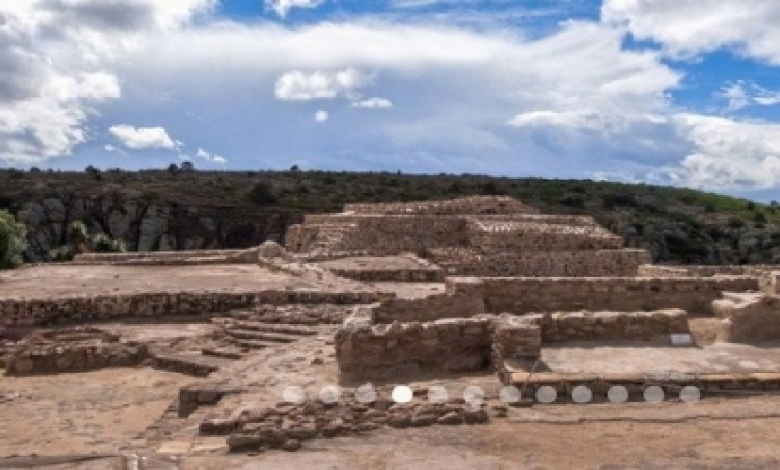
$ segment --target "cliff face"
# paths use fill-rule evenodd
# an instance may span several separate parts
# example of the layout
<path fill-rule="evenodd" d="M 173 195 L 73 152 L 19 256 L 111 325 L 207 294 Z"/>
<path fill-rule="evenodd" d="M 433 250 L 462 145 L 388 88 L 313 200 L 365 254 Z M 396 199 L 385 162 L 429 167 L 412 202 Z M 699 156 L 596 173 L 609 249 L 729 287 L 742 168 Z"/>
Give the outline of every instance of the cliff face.
<path fill-rule="evenodd" d="M 88 197 L 53 197 L 23 202 L 16 215 L 19 221 L 27 225 L 29 246 L 26 256 L 32 261 L 44 260 L 49 251 L 67 243 L 67 227 L 72 221 L 80 220 L 86 223 L 91 233 L 103 233 L 126 242 L 128 249 L 135 251 L 158 251 L 227 248 L 242 248 L 258 245 L 267 240 L 281 241 L 287 226 L 300 220 L 300 214 L 290 211 L 243 206 L 183 206 L 173 202 L 146 202 L 139 200 L 125 200 L 102 196 Z"/>

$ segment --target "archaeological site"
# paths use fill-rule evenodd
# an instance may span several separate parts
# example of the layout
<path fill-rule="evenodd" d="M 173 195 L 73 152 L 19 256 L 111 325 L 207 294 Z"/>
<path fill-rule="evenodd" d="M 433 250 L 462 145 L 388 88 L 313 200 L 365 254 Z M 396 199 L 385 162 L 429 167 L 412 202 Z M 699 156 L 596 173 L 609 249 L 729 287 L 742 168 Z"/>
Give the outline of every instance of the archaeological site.
<path fill-rule="evenodd" d="M 595 446 L 603 458 L 622 453 L 614 435 L 641 433 L 642 421 L 662 426 L 699 419 L 724 420 L 765 416 L 780 403 L 780 265 L 705 266 L 654 265 L 649 251 L 625 248 L 622 239 L 585 216 L 547 215 L 515 199 L 498 195 L 413 203 L 347 204 L 340 214 L 307 214 L 302 223 L 288 228 L 283 246 L 270 241 L 253 249 L 233 250 L 83 254 L 68 263 L 31 265 L 0 274 L 0 361 L 5 369 L 0 384 L 0 468 L 280 468 L 422 468 L 414 455 L 423 455 L 431 468 L 605 468 L 565 460 L 565 447 Z M 546 455 L 556 455 L 556 463 L 526 460 L 532 436 L 548 436 Z M 576 426 L 604 437 L 598 442 L 569 443 L 560 435 L 577 436 Z M 674 454 L 662 468 L 682 468 L 697 456 Z M 603 432 L 594 423 L 612 421 L 635 427 Z M 643 452 L 658 452 L 649 436 Z"/>

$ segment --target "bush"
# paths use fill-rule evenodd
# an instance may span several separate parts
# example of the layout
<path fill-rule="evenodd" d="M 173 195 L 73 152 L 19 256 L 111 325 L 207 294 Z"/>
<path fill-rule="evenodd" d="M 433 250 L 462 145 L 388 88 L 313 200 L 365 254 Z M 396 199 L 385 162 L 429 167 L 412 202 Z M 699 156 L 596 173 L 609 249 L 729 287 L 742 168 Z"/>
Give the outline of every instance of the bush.
<path fill-rule="evenodd" d="M 273 193 L 269 185 L 263 182 L 257 182 L 253 187 L 249 194 L 250 199 L 254 202 L 258 204 L 269 205 L 276 204 L 278 200 L 277 196 Z"/>
<path fill-rule="evenodd" d="M 0 269 L 14 268 L 24 263 L 23 253 L 27 248 L 26 233 L 26 229 L 24 225 L 16 221 L 13 215 L 6 211 L 0 211 Z"/>

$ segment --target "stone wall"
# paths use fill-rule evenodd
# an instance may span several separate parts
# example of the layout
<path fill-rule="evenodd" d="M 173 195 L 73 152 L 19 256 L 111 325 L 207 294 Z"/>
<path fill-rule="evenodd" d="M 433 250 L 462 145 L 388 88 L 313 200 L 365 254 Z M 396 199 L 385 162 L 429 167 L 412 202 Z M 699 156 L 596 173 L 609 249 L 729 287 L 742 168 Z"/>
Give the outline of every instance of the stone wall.
<path fill-rule="evenodd" d="M 388 294 L 351 292 L 285 291 L 287 290 L 238 293 L 152 293 L 105 296 L 87 296 L 32 300 L 0 299 L 0 325 L 43 325 L 69 323 L 75 323 L 132 318 L 153 317 L 160 320 L 167 316 L 209 315 L 216 313 L 263 304 L 307 303 L 356 304 L 370 304 L 393 296 Z"/>
<path fill-rule="evenodd" d="M 489 365 L 491 352 L 489 327 L 492 317 L 478 318 L 466 319 L 446 319 L 422 323 L 417 322 L 369 325 L 365 323 L 358 326 L 354 323 L 346 322 L 345 326 L 337 332 L 335 340 L 336 354 L 342 376 L 346 380 L 371 377 L 377 380 L 389 379 L 398 374 L 409 374 L 439 372 L 472 372 L 486 369 Z"/>
<path fill-rule="evenodd" d="M 543 343 L 556 343 L 578 341 L 647 341 L 657 339 L 664 339 L 669 340 L 671 334 L 682 334 L 689 333 L 688 317 L 686 311 L 679 309 L 668 309 L 649 312 L 563 312 L 547 314 L 534 314 L 521 317 L 524 321 L 537 325 L 541 328 L 541 338 Z"/>
<path fill-rule="evenodd" d="M 511 221 L 496 221 L 490 222 L 474 220 L 470 220 L 467 229 L 469 233 L 469 242 L 470 246 L 484 253 L 493 253 L 509 251 L 533 251 L 537 250 L 550 251 L 612 249 L 619 249 L 623 247 L 623 239 L 598 226 L 573 226 L 558 224 L 549 224 L 537 222 Z"/>
<path fill-rule="evenodd" d="M 759 291 L 758 278 L 746 276 L 730 276 L 707 278 L 645 278 L 613 277 L 569 278 L 495 277 L 491 278 L 451 277 L 446 280 L 448 293 L 476 296 L 484 298 L 486 312 L 492 313 L 509 312 L 516 314 L 562 311 L 590 310 L 595 311 L 647 311 L 671 308 L 681 308 L 692 314 L 712 314 L 711 302 L 721 297 L 724 291 L 736 292 Z"/>
<path fill-rule="evenodd" d="M 483 214 L 507 214 L 538 213 L 537 209 L 528 206 L 513 198 L 504 196 L 474 196 L 447 200 L 404 203 L 346 204 L 343 211 L 359 214 L 423 214 L 446 215 Z"/>
<path fill-rule="evenodd" d="M 93 342 L 95 343 L 58 343 L 34 344 L 24 347 L 20 347 L 8 361 L 6 369 L 6 375 L 26 375 L 89 371 L 109 367 L 131 367 L 139 365 L 149 357 L 147 346 L 142 344 L 108 343 Z"/>
<path fill-rule="evenodd" d="M 745 275 L 755 276 L 767 271 L 780 271 L 780 266 L 774 265 L 730 265 L 708 266 L 684 265 L 657 265 L 647 264 L 639 267 L 637 275 L 645 277 L 710 277 L 720 275 L 732 276 Z"/>
<path fill-rule="evenodd" d="M 671 334 L 689 333 L 687 313 L 683 310 L 673 309 L 650 312 L 565 312 L 521 316 L 484 314 L 469 318 L 450 318 L 433 321 L 384 324 L 376 324 L 371 320 L 378 307 L 365 307 L 355 312 L 337 333 L 335 341 L 336 354 L 342 376 L 348 381 L 360 379 L 384 380 L 398 374 L 465 372 L 472 372 L 487 369 L 493 364 L 499 371 L 506 359 L 534 360 L 539 357 L 542 344 L 578 341 L 634 341 L 669 340 Z"/>
<path fill-rule="evenodd" d="M 451 275 L 495 277 L 508 276 L 541 277 L 609 277 L 620 276 L 629 277 L 635 275 L 639 266 L 651 261 L 651 254 L 644 250 L 623 249 L 619 250 L 556 251 L 552 252 L 536 251 L 513 252 L 488 255 L 481 254 L 468 249 L 432 250 L 432 259 Z"/>
<path fill-rule="evenodd" d="M 382 301 L 380 305 L 374 308 L 372 312 L 372 322 L 379 324 L 398 322 L 427 322 L 449 318 L 469 318 L 485 312 L 484 304 L 481 297 L 468 295 L 453 295 L 444 293 L 417 299 L 394 298 Z"/>
<path fill-rule="evenodd" d="M 364 282 L 405 282 L 438 283 L 443 282 L 445 278 L 445 272 L 440 268 L 427 268 L 422 266 L 418 268 L 390 269 L 361 269 L 339 268 L 328 268 L 328 270 L 339 276 Z"/>

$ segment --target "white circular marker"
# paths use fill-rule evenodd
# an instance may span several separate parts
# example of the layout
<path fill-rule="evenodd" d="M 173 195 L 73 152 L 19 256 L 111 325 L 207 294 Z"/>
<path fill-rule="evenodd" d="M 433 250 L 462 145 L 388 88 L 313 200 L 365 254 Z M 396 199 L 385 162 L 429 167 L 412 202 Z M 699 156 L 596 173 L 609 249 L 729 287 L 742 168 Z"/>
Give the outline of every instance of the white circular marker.
<path fill-rule="evenodd" d="M 446 388 L 442 386 L 431 386 L 428 390 L 428 400 L 432 403 L 439 403 L 437 404 L 445 403 L 448 399 L 448 392 Z"/>
<path fill-rule="evenodd" d="M 483 401 L 485 395 L 484 391 L 481 387 L 477 386 L 469 386 L 464 389 L 463 394 L 463 398 L 468 404 L 473 405 L 480 405 Z"/>
<path fill-rule="evenodd" d="M 685 386 L 680 392 L 680 397 L 681 401 L 688 403 L 692 403 L 697 402 L 701 399 L 701 392 L 699 388 L 695 386 Z"/>
<path fill-rule="evenodd" d="M 519 402 L 521 398 L 521 392 L 517 387 L 513 386 L 505 386 L 500 389 L 499 394 L 499 399 L 506 404 L 510 404 Z"/>
<path fill-rule="evenodd" d="M 624 403 L 628 400 L 629 396 L 628 390 L 623 386 L 618 385 L 610 387 L 608 391 L 607 396 L 609 401 L 613 403 Z"/>
<path fill-rule="evenodd" d="M 394 388 L 391 395 L 393 401 L 399 404 L 403 404 L 411 402 L 413 398 L 413 393 L 412 389 L 408 386 L 403 385 L 399 385 Z"/>
<path fill-rule="evenodd" d="M 319 398 L 323 403 L 330 404 L 338 402 L 340 397 L 340 389 L 336 386 L 330 385 L 322 388 L 319 393 Z"/>
<path fill-rule="evenodd" d="M 658 386 L 650 386 L 645 389 L 643 395 L 646 402 L 653 403 L 661 403 L 664 399 L 664 392 L 662 388 Z"/>
<path fill-rule="evenodd" d="M 557 391 L 554 387 L 548 386 L 542 386 L 537 389 L 536 394 L 537 401 L 548 404 L 554 402 L 557 398 Z"/>
<path fill-rule="evenodd" d="M 362 404 L 367 404 L 375 402 L 377 397 L 377 392 L 371 384 L 366 384 L 357 388 L 354 393 L 356 401 Z"/>
<path fill-rule="evenodd" d="M 302 387 L 296 386 L 288 386 L 283 389 L 282 393 L 282 397 L 285 402 L 297 404 L 303 403 L 306 399 L 306 394 Z"/>
<path fill-rule="evenodd" d="M 582 404 L 590 402 L 593 398 L 593 393 L 590 388 L 584 385 L 581 385 L 574 387 L 571 393 L 571 398 L 575 403 Z"/>

